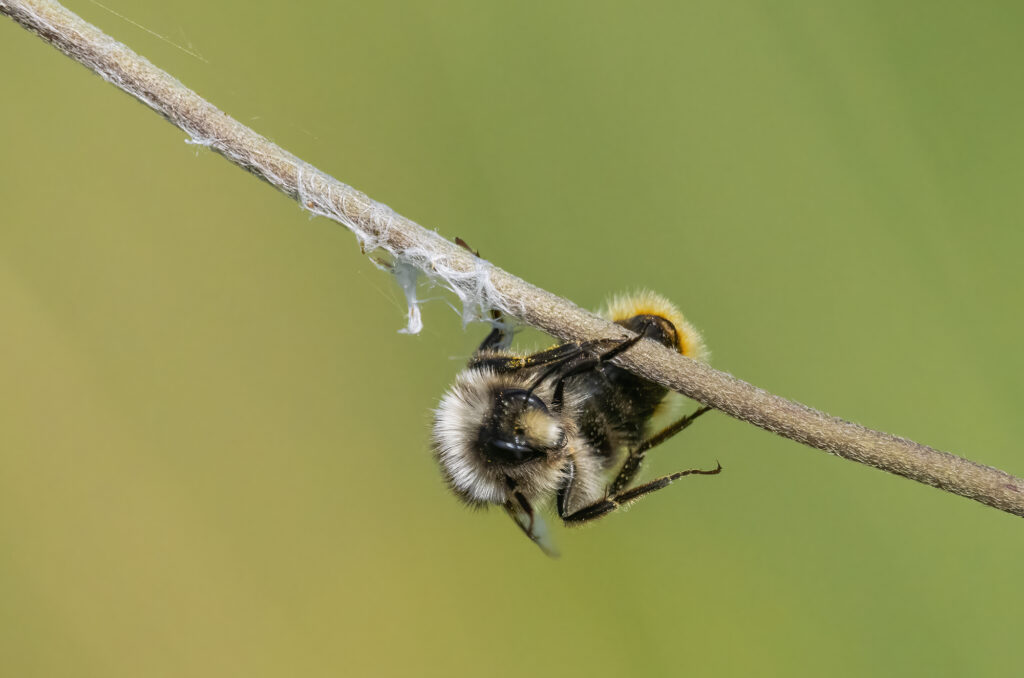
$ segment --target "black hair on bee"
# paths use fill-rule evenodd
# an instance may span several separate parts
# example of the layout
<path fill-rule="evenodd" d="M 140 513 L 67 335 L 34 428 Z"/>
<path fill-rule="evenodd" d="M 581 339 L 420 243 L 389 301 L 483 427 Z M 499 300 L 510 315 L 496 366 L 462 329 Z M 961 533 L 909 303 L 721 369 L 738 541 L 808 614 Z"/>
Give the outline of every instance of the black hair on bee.
<path fill-rule="evenodd" d="M 441 400 L 433 425 L 433 450 L 447 484 L 460 499 L 471 506 L 502 505 L 522 530 L 549 555 L 557 555 L 536 508 L 553 498 L 558 515 L 569 526 L 595 520 L 686 475 L 719 473 L 721 469 L 679 471 L 630 488 L 647 451 L 686 428 L 710 408 L 704 407 L 653 434 L 650 421 L 669 393 L 665 388 L 608 362 L 643 339 L 653 340 L 699 361 L 708 359 L 700 334 L 667 299 L 650 291 L 614 297 L 601 314 L 637 334 L 630 339 L 561 344 L 533 354 L 521 355 L 504 348 L 511 339 L 503 323 L 495 326 Z"/>

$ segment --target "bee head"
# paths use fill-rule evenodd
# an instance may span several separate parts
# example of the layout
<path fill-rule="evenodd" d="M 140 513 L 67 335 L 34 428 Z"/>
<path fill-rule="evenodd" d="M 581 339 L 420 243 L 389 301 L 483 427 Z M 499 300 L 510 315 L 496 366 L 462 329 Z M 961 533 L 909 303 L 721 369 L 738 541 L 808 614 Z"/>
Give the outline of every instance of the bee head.
<path fill-rule="evenodd" d="M 551 415 L 546 405 L 535 393 L 519 388 L 504 388 L 495 393 L 491 415 L 485 419 L 479 431 L 478 446 L 488 463 L 506 466 L 516 466 L 532 460 L 545 458 L 549 450 L 558 449 L 566 444 L 566 436 L 557 418 Z"/>
<path fill-rule="evenodd" d="M 509 480 L 529 496 L 544 496 L 554 491 L 563 481 L 564 462 L 574 432 L 571 428 L 572 413 L 579 404 L 567 398 L 563 411 L 557 412 L 548 409 L 553 387 L 546 383 L 534 390 L 530 389 L 532 378 L 522 374 L 497 374 L 489 370 L 467 369 L 460 373 L 435 412 L 433 431 L 433 451 L 448 485 L 462 499 L 471 505 L 500 504 L 508 500 Z"/>

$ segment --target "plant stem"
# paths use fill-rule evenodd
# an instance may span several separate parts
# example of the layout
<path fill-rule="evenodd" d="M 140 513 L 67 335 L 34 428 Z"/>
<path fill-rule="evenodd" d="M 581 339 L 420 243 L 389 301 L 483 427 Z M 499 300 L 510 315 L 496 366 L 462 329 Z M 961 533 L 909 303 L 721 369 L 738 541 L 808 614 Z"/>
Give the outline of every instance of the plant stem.
<path fill-rule="evenodd" d="M 305 208 L 344 224 L 354 232 L 366 251 L 383 247 L 403 266 L 412 266 L 447 285 L 477 314 L 494 307 L 565 341 L 629 337 L 625 330 L 492 265 L 297 158 L 223 112 L 142 57 L 55 2 L 44 0 L 0 0 L 1 12 L 149 106 L 190 135 L 195 142 L 205 145 L 294 198 Z M 954 493 L 1019 516 L 1024 516 L 1024 479 L 908 440 L 839 419 L 769 393 L 707 365 L 689 359 L 652 342 L 642 342 L 615 360 L 624 368 L 737 418 L 804 444 Z"/>

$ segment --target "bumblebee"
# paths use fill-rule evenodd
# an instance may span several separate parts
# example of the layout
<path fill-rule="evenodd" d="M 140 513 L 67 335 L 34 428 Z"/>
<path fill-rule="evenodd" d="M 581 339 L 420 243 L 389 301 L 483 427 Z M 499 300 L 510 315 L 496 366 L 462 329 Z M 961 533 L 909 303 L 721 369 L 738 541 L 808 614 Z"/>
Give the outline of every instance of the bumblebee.
<path fill-rule="evenodd" d="M 596 520 L 687 475 L 713 475 L 722 468 L 684 470 L 630 487 L 648 451 L 683 430 L 711 408 L 703 407 L 654 433 L 650 422 L 669 394 L 667 389 L 612 364 L 611 360 L 644 339 L 656 341 L 689 357 L 706 361 L 707 353 L 699 333 L 667 299 L 650 291 L 613 298 L 601 315 L 637 334 L 630 339 L 564 343 L 530 355 L 517 354 L 507 349 L 512 335 L 498 322 L 440 401 L 433 424 L 433 451 L 448 485 L 460 500 L 473 507 L 501 505 L 525 534 L 549 555 L 557 555 L 537 508 L 553 500 L 558 515 L 567 526 Z"/>

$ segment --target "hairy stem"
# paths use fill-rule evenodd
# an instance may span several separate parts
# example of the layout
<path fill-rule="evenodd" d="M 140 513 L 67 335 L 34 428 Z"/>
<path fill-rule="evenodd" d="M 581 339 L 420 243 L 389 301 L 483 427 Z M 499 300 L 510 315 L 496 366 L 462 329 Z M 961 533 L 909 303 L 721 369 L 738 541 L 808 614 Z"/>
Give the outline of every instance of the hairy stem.
<path fill-rule="evenodd" d="M 477 312 L 496 307 L 565 341 L 628 337 L 627 331 L 488 263 L 297 158 L 224 113 L 157 67 L 55 2 L 44 0 L 0 0 L 1 12 L 149 106 L 192 137 L 296 199 L 309 210 L 342 223 L 354 232 L 366 250 L 383 248 L 392 254 L 400 266 L 412 267 L 441 280 L 467 304 L 476 305 Z M 615 360 L 623 367 L 739 419 L 804 444 L 951 492 L 1019 516 L 1024 516 L 1024 479 L 908 440 L 851 423 L 766 392 L 750 384 L 651 342 L 642 342 Z"/>

